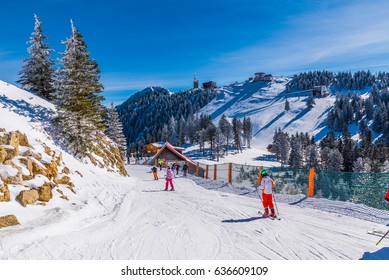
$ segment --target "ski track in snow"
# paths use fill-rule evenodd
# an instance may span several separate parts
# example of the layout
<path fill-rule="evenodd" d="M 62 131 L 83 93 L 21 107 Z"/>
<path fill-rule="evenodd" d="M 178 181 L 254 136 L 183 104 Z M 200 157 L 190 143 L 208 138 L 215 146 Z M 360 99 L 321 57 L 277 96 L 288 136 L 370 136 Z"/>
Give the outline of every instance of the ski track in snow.
<path fill-rule="evenodd" d="M 257 212 L 262 208 L 257 198 L 205 189 L 189 179 L 181 177 L 174 179 L 176 192 L 161 191 L 164 187 L 165 180 L 152 181 L 148 166 L 127 166 L 132 178 L 115 177 L 110 186 L 105 185 L 97 180 L 89 185 L 83 192 L 91 198 L 67 211 L 58 208 L 49 210 L 45 217 L 28 224 L 0 230 L 0 259 L 167 259 L 296 259 L 359 259 L 367 252 L 373 253 L 380 248 L 375 246 L 378 237 L 366 234 L 367 229 L 377 228 L 385 231 L 385 226 L 374 222 L 308 208 L 277 203 L 283 220 L 259 219 Z M 388 246 L 387 242 L 382 242 L 382 246 Z M 389 259 L 384 253 L 381 258 Z"/>

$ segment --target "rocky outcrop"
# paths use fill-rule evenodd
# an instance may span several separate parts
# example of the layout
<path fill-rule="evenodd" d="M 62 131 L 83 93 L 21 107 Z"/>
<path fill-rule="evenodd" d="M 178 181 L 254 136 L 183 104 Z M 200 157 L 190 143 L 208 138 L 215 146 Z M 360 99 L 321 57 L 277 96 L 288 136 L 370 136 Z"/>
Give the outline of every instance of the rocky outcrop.
<path fill-rule="evenodd" d="M 0 228 L 12 226 L 20 224 L 18 220 L 15 215 L 9 215 L 5 216 L 1 216 L 0 219 Z"/>
<path fill-rule="evenodd" d="M 6 132 L 5 129 L 0 129 L 0 202 L 9 202 L 12 198 L 9 190 L 7 186 L 11 184 L 24 186 L 30 189 L 21 191 L 15 198 L 24 206 L 38 204 L 35 202 L 40 201 L 39 205 L 44 205 L 52 199 L 53 195 L 52 190 L 60 184 L 64 185 L 75 194 L 74 185 L 68 175 L 71 173 L 70 169 L 63 165 L 62 156 L 62 152 L 51 150 L 51 148 L 44 144 L 39 144 L 34 147 L 31 146 L 26 135 L 18 131 Z M 60 198 L 68 199 L 63 193 Z"/>
<path fill-rule="evenodd" d="M 6 160 L 7 156 L 7 152 L 5 148 L 1 146 L 0 147 L 0 164 L 4 162 Z"/>
<path fill-rule="evenodd" d="M 39 193 L 37 189 L 32 189 L 30 190 L 25 190 L 21 191 L 17 197 L 16 197 L 17 199 L 24 208 L 27 204 L 33 205 L 37 202 L 40 196 L 39 197 Z"/>
<path fill-rule="evenodd" d="M 1 183 L 0 186 L 0 202 L 9 202 L 10 200 L 10 192 L 8 187 L 7 184 L 3 183 Z"/>
<path fill-rule="evenodd" d="M 115 171 L 118 172 L 124 176 L 128 176 L 127 172 L 124 166 L 124 162 L 121 154 L 117 146 L 110 140 L 105 136 L 99 143 L 95 145 L 89 153 L 86 153 L 86 155 L 94 165 L 101 167 L 113 172 Z M 96 155 L 97 157 L 93 156 Z"/>
<path fill-rule="evenodd" d="M 38 200 L 41 201 L 46 202 L 50 201 L 50 200 L 53 196 L 52 191 L 52 187 L 50 183 L 45 183 L 45 184 L 37 189 L 38 191 L 39 196 Z"/>

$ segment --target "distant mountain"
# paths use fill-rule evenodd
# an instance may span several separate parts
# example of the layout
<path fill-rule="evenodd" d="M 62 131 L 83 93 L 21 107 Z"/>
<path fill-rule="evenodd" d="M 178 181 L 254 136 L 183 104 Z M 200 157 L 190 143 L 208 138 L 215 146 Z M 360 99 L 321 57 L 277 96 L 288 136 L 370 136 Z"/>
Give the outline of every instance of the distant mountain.
<path fill-rule="evenodd" d="M 123 125 L 123 131 L 129 146 L 147 144 L 145 143 L 160 141 L 162 137 L 163 126 L 168 124 L 173 117 L 179 125 L 179 122 L 187 119 L 191 115 L 197 112 L 216 97 L 217 91 L 200 89 L 193 89 L 174 93 L 162 87 L 149 87 L 133 95 L 126 101 L 116 107 L 121 121 Z"/>

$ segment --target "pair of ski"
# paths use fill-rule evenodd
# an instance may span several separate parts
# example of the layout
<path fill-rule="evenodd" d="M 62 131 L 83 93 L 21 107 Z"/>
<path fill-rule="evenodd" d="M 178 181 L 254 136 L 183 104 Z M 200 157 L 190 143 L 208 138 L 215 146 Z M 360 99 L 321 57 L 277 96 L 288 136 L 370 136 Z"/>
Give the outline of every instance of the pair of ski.
<path fill-rule="evenodd" d="M 277 216 L 273 217 L 269 215 L 268 216 L 264 216 L 262 212 L 260 211 L 258 211 L 258 214 L 261 215 L 262 218 L 268 218 L 272 220 L 281 220 L 281 218 Z"/>
<path fill-rule="evenodd" d="M 380 230 L 374 229 L 370 230 L 368 230 L 367 233 L 373 235 L 381 237 L 381 239 L 375 244 L 378 245 L 383 239 L 388 238 L 389 240 L 389 231 L 385 232 Z"/>

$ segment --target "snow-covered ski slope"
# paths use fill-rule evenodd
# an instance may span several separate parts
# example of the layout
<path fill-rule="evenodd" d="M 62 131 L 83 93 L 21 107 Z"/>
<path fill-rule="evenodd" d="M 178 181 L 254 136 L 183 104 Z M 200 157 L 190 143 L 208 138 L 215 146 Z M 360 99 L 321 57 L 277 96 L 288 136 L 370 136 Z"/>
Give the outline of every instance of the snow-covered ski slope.
<path fill-rule="evenodd" d="M 161 260 L 174 259 L 272 259 L 316 260 L 351 259 L 389 259 L 389 240 L 384 240 L 379 247 L 375 245 L 379 237 L 367 234 L 367 230 L 373 228 L 385 230 L 385 225 L 374 223 L 343 215 L 279 203 L 278 207 L 282 217 L 282 221 L 259 218 L 257 211 L 261 208 L 259 199 L 204 189 L 192 181 L 181 177 L 175 179 L 176 192 L 163 192 L 164 180 L 154 181 L 147 167 L 143 166 L 128 166 L 128 170 L 133 177 L 120 180 L 112 180 L 109 186 L 102 183 L 94 183 L 93 188 L 88 188 L 88 193 L 84 193 L 86 200 L 84 204 L 76 209 L 66 210 L 60 208 L 43 219 L 36 226 L 26 225 L 0 230 L 1 244 L 0 259 L 157 259 Z"/>
<path fill-rule="evenodd" d="M 331 108 L 335 100 L 334 96 L 315 99 L 316 105 L 309 110 L 306 105 L 306 101 L 309 91 L 285 93 L 285 86 L 290 79 L 285 77 L 276 77 L 273 81 L 269 82 L 260 81 L 256 82 L 246 81 L 242 83 L 237 83 L 217 89 L 219 93 L 217 97 L 210 103 L 199 111 L 210 115 L 216 123 L 223 114 L 230 118 L 236 116 L 237 118 L 250 117 L 253 127 L 253 136 L 252 147 L 264 148 L 271 143 L 275 130 L 280 128 L 284 131 L 292 133 L 299 132 L 307 132 L 312 135 L 316 135 L 316 139 L 321 139 L 327 132 L 324 125 L 328 112 Z M 289 100 L 291 110 L 285 111 L 285 99 Z"/>
<path fill-rule="evenodd" d="M 345 213 L 350 207 L 336 209 L 336 204 L 327 205 L 333 212 L 322 211 L 326 208 L 316 204 L 316 210 L 298 203 L 293 205 L 280 201 L 278 207 L 282 220 L 259 219 L 257 211 L 261 209 L 259 198 L 209 190 L 189 179 L 175 178 L 176 192 L 164 192 L 164 179 L 154 182 L 148 166 L 128 166 L 131 177 L 123 177 L 80 161 L 63 151 L 63 162 L 71 171 L 70 176 L 75 185 L 76 194 L 66 193 L 70 201 L 62 200 L 56 194 L 46 206 L 30 205 L 23 207 L 15 199 L 15 189 L 20 187 L 9 186 L 11 191 L 11 202 L 0 203 L 0 216 L 15 214 L 21 225 L 0 229 L 0 259 L 42 259 L 46 260 L 57 259 L 141 259 L 145 260 L 160 259 L 273 259 L 389 259 L 389 244 L 386 239 L 376 246 L 379 237 L 367 234 L 367 230 L 374 228 L 385 231 L 389 222 L 389 215 L 386 222 L 376 222 L 359 219 L 360 214 Z M 19 130 L 26 134 L 34 148 L 44 143 L 54 150 L 60 150 L 46 133 L 42 124 L 45 114 L 53 109 L 42 101 L 34 104 L 28 102 L 39 98 L 25 92 L 19 97 L 12 98 L 13 87 L 7 86 L 0 93 L 4 97 L 0 109 L 0 127 L 5 127 L 7 131 Z"/>

